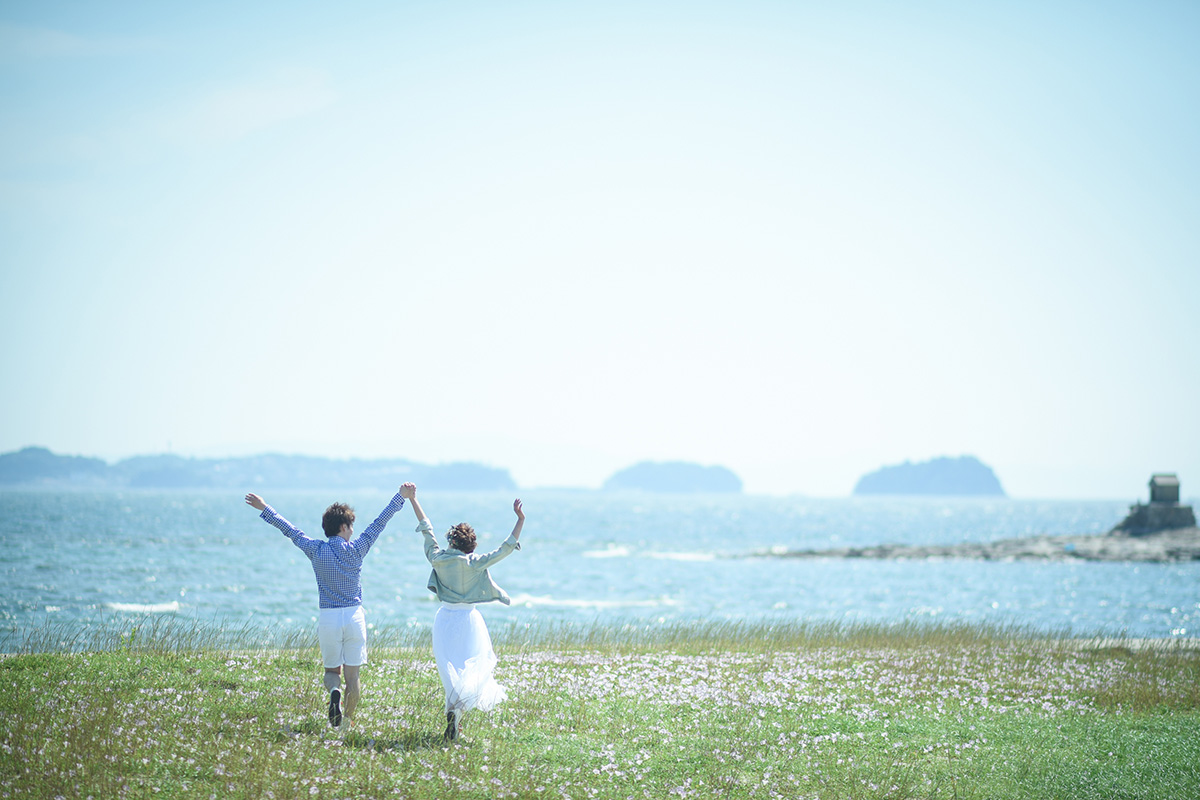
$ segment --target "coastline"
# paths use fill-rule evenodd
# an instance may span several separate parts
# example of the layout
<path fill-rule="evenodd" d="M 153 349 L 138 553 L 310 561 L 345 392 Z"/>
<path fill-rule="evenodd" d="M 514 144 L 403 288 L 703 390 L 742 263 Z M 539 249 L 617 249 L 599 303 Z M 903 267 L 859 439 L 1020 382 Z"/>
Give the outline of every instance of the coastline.
<path fill-rule="evenodd" d="M 1138 537 L 1116 534 L 1064 535 L 1048 535 L 946 545 L 920 545 L 886 544 L 864 547 L 847 547 L 812 550 L 797 550 L 761 552 L 754 556 L 782 558 L 852 558 L 910 560 L 954 559 L 1008 561 L 1070 561 L 1176 563 L 1200 560 L 1200 526 L 1162 531 Z"/>

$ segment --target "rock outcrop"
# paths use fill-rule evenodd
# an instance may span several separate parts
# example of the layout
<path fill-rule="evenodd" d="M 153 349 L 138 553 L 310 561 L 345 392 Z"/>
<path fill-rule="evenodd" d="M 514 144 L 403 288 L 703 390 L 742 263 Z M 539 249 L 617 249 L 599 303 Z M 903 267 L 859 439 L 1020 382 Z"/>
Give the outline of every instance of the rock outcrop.
<path fill-rule="evenodd" d="M 1197 523 L 1192 507 L 1180 504 L 1180 481 L 1174 473 L 1157 473 L 1152 476 L 1149 483 L 1150 491 L 1150 501 L 1149 505 L 1138 502 L 1130 507 L 1130 513 L 1124 520 L 1112 529 L 1111 534 L 1139 537 L 1166 530 L 1194 527 Z"/>
<path fill-rule="evenodd" d="M 1104 534 L 1044 536 L 1007 539 L 988 542 L 941 545 L 916 545 L 886 544 L 874 546 L 762 552 L 755 556 L 790 558 L 847 558 L 929 560 L 957 559 L 999 561 L 1117 561 L 1140 562 L 1183 562 L 1200 560 L 1200 528 L 1191 527 L 1161 531 L 1138 537 L 1108 535 Z"/>

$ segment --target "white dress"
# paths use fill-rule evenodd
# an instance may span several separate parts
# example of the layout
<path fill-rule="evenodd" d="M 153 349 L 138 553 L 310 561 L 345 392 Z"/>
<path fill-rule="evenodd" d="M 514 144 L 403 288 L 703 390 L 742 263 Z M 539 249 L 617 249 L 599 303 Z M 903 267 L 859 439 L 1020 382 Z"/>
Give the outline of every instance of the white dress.
<path fill-rule="evenodd" d="M 474 708 L 487 712 L 508 696 L 505 688 L 496 682 L 493 675 L 497 660 L 485 622 L 477 608 L 472 604 L 443 603 L 436 613 L 433 628 L 433 652 L 445 691 L 446 712 L 455 711 L 459 717 Z"/>

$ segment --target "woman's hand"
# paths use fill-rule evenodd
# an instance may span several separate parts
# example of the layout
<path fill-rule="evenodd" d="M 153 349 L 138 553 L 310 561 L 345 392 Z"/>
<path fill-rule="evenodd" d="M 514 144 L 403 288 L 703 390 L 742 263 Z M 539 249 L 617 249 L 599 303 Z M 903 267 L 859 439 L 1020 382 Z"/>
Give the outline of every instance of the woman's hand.
<path fill-rule="evenodd" d="M 266 505 L 262 498 L 256 494 L 252 493 L 248 493 L 245 497 L 245 502 L 257 510 L 261 511 L 265 509 Z"/>
<path fill-rule="evenodd" d="M 523 511 L 522 501 L 518 497 L 513 504 L 513 509 L 518 519 L 515 524 L 511 535 L 515 540 L 519 540 L 520 535 L 525 519 L 525 515 Z"/>

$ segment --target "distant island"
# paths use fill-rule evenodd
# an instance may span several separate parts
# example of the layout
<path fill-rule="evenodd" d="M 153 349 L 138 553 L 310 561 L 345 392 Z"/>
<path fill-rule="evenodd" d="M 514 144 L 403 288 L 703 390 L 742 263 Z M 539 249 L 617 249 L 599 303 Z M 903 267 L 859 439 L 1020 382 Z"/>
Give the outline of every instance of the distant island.
<path fill-rule="evenodd" d="M 1000 496 L 1007 496 L 992 469 L 972 456 L 962 456 L 957 458 L 941 457 L 918 463 L 907 462 L 897 465 L 887 466 L 861 477 L 853 490 L 853 495 Z"/>
<path fill-rule="evenodd" d="M 619 471 L 610 477 L 603 485 L 603 490 L 637 490 L 655 492 L 700 493 L 738 493 L 742 491 L 742 481 L 730 470 L 721 466 L 707 466 L 684 462 L 642 462 Z"/>
<path fill-rule="evenodd" d="M 333 459 L 313 456 L 273 454 L 225 458 L 192 458 L 171 454 L 134 456 L 111 464 L 97 457 L 57 455 L 46 448 L 35 446 L 0 455 L 0 487 L 111 489 L 225 489 L 241 491 L 251 489 L 342 489 L 387 488 L 411 480 L 425 489 L 472 491 L 510 491 L 518 489 L 508 470 L 470 462 L 430 465 L 404 459 Z M 742 481 L 725 467 L 679 462 L 643 462 L 617 472 L 607 480 L 603 488 L 665 492 L 742 492 Z"/>
<path fill-rule="evenodd" d="M 178 455 L 137 456 L 111 464 L 97 458 L 58 455 L 43 447 L 28 447 L 16 452 L 0 454 L 0 486 L 99 488 L 153 488 L 164 489 L 209 488 L 242 490 L 259 488 L 298 489 L 390 488 L 408 480 L 418 483 L 422 488 L 446 490 L 515 490 L 517 486 L 507 470 L 468 462 L 432 465 L 401 459 L 333 459 L 309 456 L 270 454 L 246 457 L 215 459 L 186 458 Z"/>

